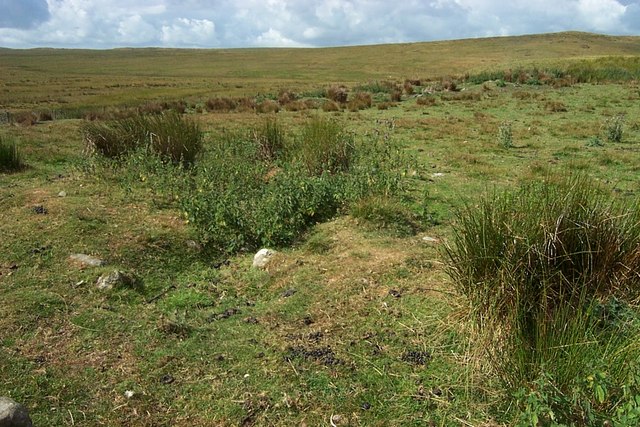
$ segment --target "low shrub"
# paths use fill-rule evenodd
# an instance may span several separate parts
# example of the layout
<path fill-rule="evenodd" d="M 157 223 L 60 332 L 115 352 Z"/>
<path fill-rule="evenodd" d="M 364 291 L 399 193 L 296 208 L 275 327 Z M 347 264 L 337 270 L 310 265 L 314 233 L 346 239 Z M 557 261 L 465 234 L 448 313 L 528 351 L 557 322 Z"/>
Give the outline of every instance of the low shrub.
<path fill-rule="evenodd" d="M 262 145 L 249 135 L 226 133 L 212 143 L 206 158 L 193 171 L 192 188 L 181 197 L 181 204 L 187 218 L 210 248 L 224 252 L 251 250 L 267 245 L 283 246 L 294 242 L 312 225 L 331 218 L 361 198 L 375 195 L 388 196 L 405 193 L 403 170 L 406 160 L 390 142 L 369 141 L 356 145 L 352 137 L 336 122 L 322 118 L 312 118 L 296 137 L 285 137 L 284 149 L 274 163 L 261 154 Z M 268 122 L 269 130 L 264 132 L 273 136 L 282 131 L 274 128 L 276 122 Z"/>
<path fill-rule="evenodd" d="M 234 110 L 237 106 L 237 102 L 231 98 L 225 97 L 215 97 L 217 98 L 212 98 L 206 101 L 205 106 L 208 111 L 225 112 L 229 112 Z"/>
<path fill-rule="evenodd" d="M 445 91 L 447 91 L 454 92 L 459 90 L 455 81 L 450 79 L 446 79 L 442 81 L 442 86 Z"/>
<path fill-rule="evenodd" d="M 396 104 L 391 102 L 384 101 L 377 104 L 377 109 L 380 110 L 387 110 L 388 108 L 396 106 Z"/>
<path fill-rule="evenodd" d="M 348 109 L 353 112 L 369 108 L 372 106 L 372 97 L 370 93 L 364 92 L 355 92 L 350 98 L 348 104 Z"/>
<path fill-rule="evenodd" d="M 251 112 L 256 111 L 257 105 L 256 101 L 254 98 L 248 97 L 243 97 L 238 99 L 237 98 L 237 103 L 236 110 L 242 112 Z"/>
<path fill-rule="evenodd" d="M 326 91 L 327 98 L 332 101 L 342 104 L 346 103 L 348 99 L 348 89 L 344 86 L 333 85 L 329 87 Z"/>
<path fill-rule="evenodd" d="M 280 106 L 284 106 L 291 102 L 296 100 L 298 99 L 297 95 L 293 92 L 289 90 L 284 89 L 279 92 L 278 98 L 278 102 Z"/>
<path fill-rule="evenodd" d="M 411 82 L 407 80 L 404 83 L 403 88 L 406 95 L 412 95 L 414 92 L 414 88 Z"/>
<path fill-rule="evenodd" d="M 425 106 L 432 106 L 436 104 L 436 98 L 432 96 L 423 95 L 417 97 L 416 102 L 418 105 Z"/>
<path fill-rule="evenodd" d="M 277 102 L 269 99 L 265 99 L 257 105 L 256 110 L 259 113 L 277 113 L 280 109 L 280 108 Z"/>
<path fill-rule="evenodd" d="M 284 105 L 284 109 L 288 111 L 304 111 L 310 108 L 313 108 L 314 103 L 310 102 L 307 102 L 307 100 L 294 100 L 296 101 L 291 101 L 287 103 Z"/>
<path fill-rule="evenodd" d="M 23 111 L 25 112 L 20 112 L 13 115 L 12 120 L 13 122 L 18 124 L 22 126 L 32 126 L 38 123 L 38 117 L 36 113 L 29 111 Z"/>
<path fill-rule="evenodd" d="M 13 172 L 21 170 L 25 167 L 17 142 L 12 138 L 6 138 L 0 137 L 0 171 L 5 172 Z"/>
<path fill-rule="evenodd" d="M 337 102 L 330 100 L 326 100 L 322 105 L 322 110 L 325 112 L 332 112 L 341 111 L 340 106 Z"/>

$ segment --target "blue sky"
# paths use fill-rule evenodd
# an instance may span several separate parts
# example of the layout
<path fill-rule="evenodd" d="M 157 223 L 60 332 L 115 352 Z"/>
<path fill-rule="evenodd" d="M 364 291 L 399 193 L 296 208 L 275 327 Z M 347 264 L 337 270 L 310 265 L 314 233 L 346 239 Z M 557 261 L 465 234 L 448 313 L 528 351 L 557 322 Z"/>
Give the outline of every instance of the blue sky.
<path fill-rule="evenodd" d="M 426 41 L 576 30 L 608 34 L 640 35 L 640 0 L 404 0 L 398 1 L 376 0 L 60 0 L 0 0 L 0 46 L 16 48 L 44 47 L 99 48 L 151 46 L 166 47 L 313 47 Z"/>

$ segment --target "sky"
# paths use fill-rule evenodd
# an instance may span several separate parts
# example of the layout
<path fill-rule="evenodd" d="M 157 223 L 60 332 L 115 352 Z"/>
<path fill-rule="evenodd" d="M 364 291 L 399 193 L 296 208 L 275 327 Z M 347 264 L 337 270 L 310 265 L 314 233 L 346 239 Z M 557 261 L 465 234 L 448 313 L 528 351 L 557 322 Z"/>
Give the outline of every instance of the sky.
<path fill-rule="evenodd" d="M 14 48 L 51 47 L 63 48 L 166 47 L 210 48 L 259 47 L 315 47 L 394 43 L 530 34 L 573 30 L 618 35 L 640 35 L 640 0 L 104 0 L 0 0 L 0 46 Z"/>

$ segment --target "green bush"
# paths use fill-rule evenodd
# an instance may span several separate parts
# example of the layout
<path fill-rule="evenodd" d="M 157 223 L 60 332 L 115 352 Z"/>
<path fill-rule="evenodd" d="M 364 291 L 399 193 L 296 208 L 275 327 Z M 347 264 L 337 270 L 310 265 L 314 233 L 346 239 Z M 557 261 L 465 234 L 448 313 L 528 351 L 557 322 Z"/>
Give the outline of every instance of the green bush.
<path fill-rule="evenodd" d="M 156 115 L 140 115 L 104 122 L 88 122 L 81 128 L 89 151 L 98 153 L 109 158 L 120 158 L 142 147 L 148 147 L 150 151 L 158 155 L 165 160 L 176 164 L 180 163 L 186 166 L 192 166 L 202 149 L 202 132 L 197 124 L 175 112 L 167 112 Z"/>
<path fill-rule="evenodd" d="M 346 133 L 338 122 L 313 117 L 303 128 L 298 138 L 288 138 L 281 155 L 273 163 L 261 155 L 261 144 L 252 134 L 226 133 L 212 143 L 206 157 L 193 171 L 193 186 L 181 199 L 182 207 L 189 221 L 211 247 L 224 252 L 251 250 L 267 245 L 281 246 L 290 244 L 300 237 L 311 225 L 328 220 L 359 199 L 376 194 L 389 196 L 404 193 L 403 172 L 407 162 L 392 143 L 372 141 L 356 145 L 352 136 Z"/>
<path fill-rule="evenodd" d="M 573 177 L 566 180 L 531 184 L 514 193 L 495 194 L 460 210 L 454 223 L 452 242 L 446 249 L 448 271 L 458 292 L 468 300 L 471 320 L 481 347 L 495 373 L 509 389 L 535 389 L 534 383 L 541 373 L 551 373 L 553 377 L 554 413 L 565 422 L 585 423 L 578 413 L 590 405 L 595 412 L 611 413 L 640 357 L 640 346 L 637 339 L 637 321 L 616 323 L 602 315 L 601 302 L 616 298 L 623 302 L 637 301 L 640 291 L 640 205 L 637 201 L 631 206 L 625 205 L 609 196 L 584 177 Z M 611 380 L 610 400 L 600 402 L 581 391 L 581 401 L 572 398 L 573 393 L 581 388 L 580 382 L 595 372 L 605 372 Z M 636 324 L 633 331 L 628 330 L 630 323 Z"/>
<path fill-rule="evenodd" d="M 0 137 L 0 171 L 7 172 L 19 171 L 25 167 L 22 157 L 15 140 L 11 138 L 4 138 Z"/>

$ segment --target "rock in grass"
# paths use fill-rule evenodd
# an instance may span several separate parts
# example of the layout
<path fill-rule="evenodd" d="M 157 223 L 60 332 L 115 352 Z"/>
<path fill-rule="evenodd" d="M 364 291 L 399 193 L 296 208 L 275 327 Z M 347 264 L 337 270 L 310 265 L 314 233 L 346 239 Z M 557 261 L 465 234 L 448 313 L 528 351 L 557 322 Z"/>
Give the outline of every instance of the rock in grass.
<path fill-rule="evenodd" d="M 83 254 L 73 254 L 69 256 L 70 261 L 80 265 L 82 267 L 95 267 L 104 265 L 105 261 L 101 259 L 89 255 Z"/>
<path fill-rule="evenodd" d="M 261 269 L 265 268 L 268 263 L 272 257 L 277 253 L 271 249 L 263 248 L 256 253 L 254 257 L 252 266 L 255 268 L 259 268 Z"/>
<path fill-rule="evenodd" d="M 0 397 L 0 427 L 32 427 L 32 422 L 25 407 L 21 404 L 7 397 Z"/>
<path fill-rule="evenodd" d="M 115 270 L 111 272 L 101 275 L 98 279 L 96 283 L 97 288 L 101 290 L 109 290 L 115 288 L 128 287 L 132 287 L 135 282 L 134 278 L 126 273 L 119 270 Z"/>

